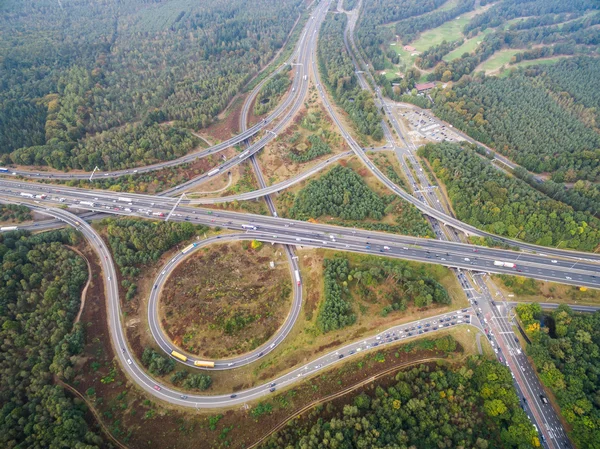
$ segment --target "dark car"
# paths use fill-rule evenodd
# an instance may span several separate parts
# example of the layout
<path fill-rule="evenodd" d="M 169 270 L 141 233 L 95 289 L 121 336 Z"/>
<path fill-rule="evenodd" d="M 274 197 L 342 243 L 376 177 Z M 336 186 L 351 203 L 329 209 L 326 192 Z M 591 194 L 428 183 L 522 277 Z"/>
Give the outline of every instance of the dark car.
<path fill-rule="evenodd" d="M 237 394 L 234 394 L 230 395 L 230 398 L 236 398 L 237 396 Z"/>
<path fill-rule="evenodd" d="M 268 391 L 273 392 L 277 389 L 273 387 L 274 388 L 270 388 L 270 390 Z"/>
<path fill-rule="evenodd" d="M 341 354 L 337 357 L 340 359 L 341 359 L 345 356 L 342 354 Z"/>

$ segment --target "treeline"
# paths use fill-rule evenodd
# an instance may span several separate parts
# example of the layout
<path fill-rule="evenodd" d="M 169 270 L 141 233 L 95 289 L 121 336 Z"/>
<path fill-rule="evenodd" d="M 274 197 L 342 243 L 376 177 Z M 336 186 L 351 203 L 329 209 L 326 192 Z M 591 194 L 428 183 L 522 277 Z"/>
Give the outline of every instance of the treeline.
<path fill-rule="evenodd" d="M 317 324 L 322 332 L 327 332 L 339 329 L 353 324 L 356 320 L 356 316 L 349 301 L 349 293 L 347 285 L 343 288 L 337 280 L 346 280 L 349 272 L 349 263 L 347 259 L 341 258 L 335 258 L 333 259 L 324 259 L 324 299 L 317 318 Z"/>
<path fill-rule="evenodd" d="M 299 151 L 298 147 L 292 150 L 288 153 L 288 157 L 295 162 L 302 163 L 310 161 L 319 157 L 323 155 L 331 153 L 331 149 L 329 145 L 325 142 L 317 135 L 310 135 L 307 139 L 310 144 L 310 148 L 303 149 L 303 151 Z"/>
<path fill-rule="evenodd" d="M 128 219 L 106 219 L 101 222 L 106 228 L 106 232 L 113 256 L 123 278 L 121 285 L 126 291 L 126 299 L 131 300 L 137 292 L 136 280 L 144 266 L 158 260 L 162 254 L 179 243 L 189 239 L 198 233 L 204 233 L 208 228 L 201 225 L 196 225 L 186 222 L 181 223 L 177 222 L 152 221 Z"/>
<path fill-rule="evenodd" d="M 527 60 L 534 60 L 542 58 L 547 58 L 556 55 L 573 55 L 576 53 L 582 53 L 585 47 L 576 45 L 572 43 L 558 43 L 552 46 L 547 46 L 539 47 L 517 53 L 511 57 L 510 64 L 515 64 Z"/>
<path fill-rule="evenodd" d="M 600 179 L 600 135 L 581 121 L 573 111 L 563 105 L 564 98 L 551 96 L 541 81 L 528 77 L 519 72 L 505 78 L 488 77 L 470 82 L 457 83 L 451 88 L 433 94 L 436 105 L 434 110 L 439 117 L 448 121 L 477 140 L 493 147 L 502 154 L 531 171 L 561 173 L 553 179 L 572 181 L 579 179 L 594 181 Z"/>
<path fill-rule="evenodd" d="M 5 222 L 10 221 L 19 223 L 25 221 L 32 220 L 31 209 L 26 206 L 19 205 L 13 204 L 0 204 L 0 222 Z"/>
<path fill-rule="evenodd" d="M 278 104 L 279 100 L 287 90 L 291 83 L 291 81 L 288 75 L 290 68 L 288 65 L 287 70 L 283 70 L 275 75 L 268 81 L 264 85 L 257 95 L 255 101 L 253 110 L 255 115 L 262 115 L 274 108 Z"/>
<path fill-rule="evenodd" d="M 543 315 L 539 304 L 522 304 L 517 307 L 517 312 L 523 323 L 531 340 L 526 352 L 533 360 L 540 378 L 544 385 L 551 390 L 558 402 L 561 415 L 572 428 L 570 435 L 576 447 L 585 448 L 592 448 L 600 446 L 600 434 L 597 430 L 600 426 L 600 403 L 598 399 L 598 374 L 600 370 L 600 313 L 588 314 L 578 314 L 566 305 L 561 305 L 548 315 Z"/>
<path fill-rule="evenodd" d="M 320 32 L 320 37 L 318 43 L 318 59 L 320 70 L 323 76 L 323 81 L 336 101 L 348 114 L 359 132 L 364 135 L 369 135 L 375 140 L 380 140 L 384 137 L 380 122 L 381 117 L 373 98 L 368 92 L 361 89 L 358 83 L 353 62 L 346 49 L 343 38 L 347 18 L 345 14 L 334 14 L 327 17 L 323 23 Z"/>
<path fill-rule="evenodd" d="M 598 184 L 594 184 L 588 181 L 579 180 L 575 182 L 571 188 L 567 188 L 564 184 L 550 180 L 541 182 L 537 179 L 526 170 L 521 167 L 516 167 L 513 171 L 514 175 L 526 182 L 537 190 L 556 200 L 567 204 L 575 210 L 580 211 L 587 212 L 597 216 L 600 211 L 600 190 Z"/>
<path fill-rule="evenodd" d="M 37 2 L 26 0 L 4 5 L 0 21 L 0 32 L 5 38 L 0 54 L 0 152 L 9 153 L 20 148 L 35 147 L 46 152 L 67 152 L 83 138 L 130 123 L 139 122 L 148 125 L 158 121 L 174 121 L 181 125 L 196 128 L 208 126 L 242 88 L 272 57 L 283 44 L 301 11 L 300 0 L 257 0 L 249 9 L 244 0 L 186 3 L 184 7 L 177 1 L 151 2 L 136 0 L 105 5 L 89 0 L 77 2 L 48 2 L 41 5 Z"/>
<path fill-rule="evenodd" d="M 85 419 L 87 411 L 85 405 L 65 393 L 63 388 L 54 384 L 53 377 L 69 382 L 76 376 L 75 357 L 82 352 L 84 345 L 84 329 L 80 324 L 72 325 L 79 309 L 81 291 L 88 277 L 87 265 L 81 257 L 66 247 L 79 243 L 78 234 L 72 231 L 50 231 L 35 236 L 23 231 L 0 234 L 0 336 L 2 356 L 0 360 L 0 446 L 6 448 L 81 448 L 92 449 L 104 446 L 102 439 L 89 428 Z"/>
<path fill-rule="evenodd" d="M 401 40 L 403 44 L 407 44 L 416 39 L 419 33 L 426 30 L 438 27 L 444 23 L 472 10 L 475 4 L 475 0 L 466 0 L 451 8 L 451 9 L 435 11 L 422 16 L 414 17 L 399 21 L 395 26 L 395 33 Z"/>
<path fill-rule="evenodd" d="M 183 156 L 196 147 L 201 142 L 187 130 L 174 126 L 168 126 L 137 124 L 109 130 L 82 140 L 78 143 L 57 141 L 40 146 L 33 146 L 17 150 L 10 154 L 10 162 L 23 165 L 48 165 L 58 169 L 64 169 L 71 168 L 91 171 L 97 166 L 106 170 L 113 170 L 129 168 L 141 165 L 149 165 L 153 163 L 175 159 Z"/>
<path fill-rule="evenodd" d="M 463 39 L 447 42 L 445 39 L 441 44 L 433 46 L 423 52 L 416 58 L 415 63 L 417 66 L 423 69 L 428 69 L 434 66 L 441 61 L 444 56 L 460 46 L 464 43 Z"/>
<path fill-rule="evenodd" d="M 430 143 L 419 149 L 419 154 L 428 160 L 438 178 L 445 184 L 454 209 L 459 219 L 479 228 L 498 235 L 510 237 L 545 246 L 561 246 L 580 250 L 593 251 L 597 248 L 600 241 L 600 221 L 586 213 L 576 211 L 563 203 L 549 198 L 518 179 L 509 176 L 501 172 L 468 148 L 451 143 L 442 143 L 435 145 Z"/>
<path fill-rule="evenodd" d="M 378 386 L 372 391 L 355 395 L 350 402 L 337 409 L 333 404 L 327 404 L 327 417 L 322 417 L 315 413 L 315 420 L 296 420 L 272 436 L 262 447 L 266 449 L 282 448 L 315 449 L 323 447 L 382 448 L 439 448 L 443 447 L 462 448 L 511 448 L 528 449 L 541 446 L 538 435 L 525 413 L 519 405 L 519 400 L 513 385 L 509 369 L 496 361 L 485 361 L 470 357 L 464 365 L 451 366 L 443 365 L 431 366 L 423 365 L 397 373 L 394 384 L 386 388 Z M 436 349 L 435 339 L 432 349 Z"/>

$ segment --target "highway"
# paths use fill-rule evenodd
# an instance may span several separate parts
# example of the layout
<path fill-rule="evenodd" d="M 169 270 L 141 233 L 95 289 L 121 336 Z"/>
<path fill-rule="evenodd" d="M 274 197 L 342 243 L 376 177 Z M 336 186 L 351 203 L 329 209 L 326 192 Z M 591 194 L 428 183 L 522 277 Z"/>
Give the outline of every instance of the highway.
<path fill-rule="evenodd" d="M 218 408 L 239 405 L 272 393 L 283 387 L 299 382 L 351 357 L 376 348 L 388 346 L 435 331 L 461 325 L 467 325 L 479 329 L 477 323 L 471 323 L 471 318 L 474 312 L 471 308 L 445 313 L 437 316 L 392 327 L 376 334 L 362 338 L 331 351 L 268 382 L 245 390 L 223 395 L 198 395 L 186 393 L 159 384 L 138 364 L 128 347 L 121 320 L 122 316 L 116 279 L 117 275 L 111 254 L 104 244 L 101 238 L 91 226 L 71 213 L 60 209 L 29 204 L 34 211 L 56 218 L 79 230 L 97 253 L 103 270 L 107 304 L 110 335 L 116 355 L 126 373 L 144 390 L 157 398 L 176 405 L 192 408 Z M 290 243 L 294 240 L 277 239 L 279 243 Z M 248 238 L 256 238 L 259 236 L 248 235 Z"/>
<path fill-rule="evenodd" d="M 299 42 L 299 60 L 303 61 L 294 78 L 292 92 L 276 110 L 287 114 L 254 144 L 218 168 L 221 174 L 249 157 L 255 165 L 254 155 L 287 124 L 302 104 L 309 85 L 301 74 L 308 74 L 310 68 L 326 109 L 357 157 L 392 191 L 424 212 L 430 219 L 440 241 L 278 218 L 269 194 L 278 190 L 268 191 L 261 174 L 257 171 L 262 193 L 273 217 L 191 207 L 191 203 L 208 199 L 184 200 L 176 207 L 175 198 L 73 188 L 4 179 L 0 179 L 0 198 L 24 204 L 39 212 L 58 219 L 80 230 L 99 255 L 104 273 L 111 338 L 120 362 L 127 374 L 146 391 L 158 398 L 182 406 L 211 408 L 236 405 L 270 394 L 280 388 L 299 381 L 360 352 L 446 327 L 465 324 L 488 330 L 501 338 L 489 337 L 506 357 L 506 361 L 524 387 L 523 394 L 529 398 L 531 416 L 544 426 L 540 429 L 555 448 L 568 443 L 551 407 L 538 404 L 540 384 L 517 345 L 506 318 L 495 305 L 479 273 L 505 273 L 579 286 L 600 287 L 600 255 L 541 247 L 498 237 L 481 231 L 448 215 L 429 190 L 425 196 L 418 188 L 414 197 L 394 184 L 376 168 L 342 125 L 323 90 L 315 60 L 317 30 L 330 3 L 324 1 L 315 12 Z M 213 226 L 240 232 L 216 237 L 202 242 L 201 246 L 230 239 L 252 239 L 292 246 L 326 248 L 444 265 L 455 270 L 461 285 L 476 308 L 398 326 L 346 345 L 262 385 L 228 395 L 191 395 L 157 384 L 131 356 L 123 331 L 116 271 L 110 253 L 92 227 L 66 210 L 91 211 L 94 217 L 109 214 L 160 220 L 169 219 Z M 217 362 L 215 369 L 231 369 L 257 360 L 276 348 L 292 327 L 300 310 L 302 286 L 298 286 L 290 313 L 276 335 L 261 348 L 239 357 Z M 175 265 L 183 260 L 183 254 L 172 258 L 160 272 L 150 297 L 149 316 L 152 331 L 163 351 L 170 352 L 171 347 L 164 337 L 155 316 L 160 288 Z M 469 234 L 488 236 L 527 250 L 519 252 L 462 244 L 454 229 L 445 230 L 437 221 Z M 209 178 L 205 175 L 162 194 L 176 194 L 195 186 Z M 418 180 L 409 175 L 414 187 L 427 181 L 416 165 Z M 494 261 L 513 262 L 517 267 L 495 265 Z M 292 270 L 297 267 L 290 250 L 289 255 Z M 452 241 L 442 240 L 447 231 Z M 61 205 L 68 210 L 57 209 L 52 205 Z M 323 161 L 321 169 L 333 161 Z M 110 172 L 106 176 L 117 176 L 119 172 Z M 47 194 L 47 199 L 31 197 Z M 403 157 L 403 168 L 410 174 Z M 472 316 L 477 313 L 481 315 L 481 321 Z M 259 130 L 237 142 L 245 141 Z M 298 177 L 285 182 L 299 182 Z M 378 90 L 379 102 L 384 103 Z"/>
<path fill-rule="evenodd" d="M 187 254 L 179 252 L 163 266 L 153 284 L 148 304 L 148 319 L 150 331 L 159 347 L 169 356 L 173 350 L 183 353 L 190 358 L 184 363 L 192 368 L 196 368 L 193 363 L 198 357 L 188 353 L 178 348 L 169 340 L 161 326 L 161 322 L 158 311 L 158 306 L 162 288 L 175 267 L 198 250 L 212 244 L 230 241 L 249 240 L 249 234 L 241 233 L 239 234 L 227 234 L 210 238 L 197 242 L 197 246 Z M 268 342 L 245 354 L 225 360 L 216 360 L 214 369 L 233 369 L 254 362 L 274 350 L 286 337 L 294 325 L 302 307 L 302 286 L 293 281 L 293 299 L 291 308 L 283 324 Z M 299 269 L 293 255 L 288 254 L 288 260 L 290 264 L 290 277 L 294 279 L 294 271 Z"/>
<path fill-rule="evenodd" d="M 542 403 L 541 399 L 544 395 L 543 387 L 527 358 L 523 353 L 509 323 L 496 307 L 488 288 L 483 279 L 484 274 L 471 271 L 462 272 L 459 268 L 455 273 L 468 298 L 472 304 L 477 305 L 477 317 L 496 353 L 498 359 L 511 369 L 515 387 L 521 398 L 523 408 L 531 420 L 539 424 L 536 428 L 543 443 L 549 447 L 570 447 L 570 443 L 556 412 L 551 405 Z M 398 149 L 385 120 L 381 121 L 388 143 L 392 144 L 417 199 L 444 213 L 444 209 L 432 187 L 419 162 L 414 156 L 415 145 L 404 137 L 401 127 L 383 99 L 379 88 L 375 87 L 376 95 L 397 134 L 404 144 L 404 151 Z M 435 218 L 429 218 L 437 237 L 441 240 L 461 241 L 455 228 L 447 228 L 445 233 Z M 350 34 L 354 46 L 353 33 L 355 21 L 349 21 L 345 34 L 345 42 L 349 52 L 347 35 Z M 493 331 L 487 327 L 489 317 L 493 327 L 501 338 L 496 340 Z M 362 80 L 362 75 L 355 59 L 353 58 L 357 71 L 357 76 Z M 413 173 L 406 164 L 409 160 L 418 179 L 413 178 Z M 370 90 L 367 82 L 363 81 L 360 85 Z M 507 355 L 505 360 L 502 351 L 502 347 Z M 551 265 L 559 260 L 551 260 Z"/>
<path fill-rule="evenodd" d="M 341 242 L 364 245 L 366 252 L 376 253 L 367 242 L 395 247 L 400 257 L 457 268 L 487 272 L 511 274 L 581 286 L 600 287 L 600 266 L 590 261 L 578 260 L 554 259 L 547 254 L 520 252 L 477 246 L 456 242 L 449 242 L 322 224 L 228 211 L 216 211 L 180 205 L 171 216 L 171 220 L 187 221 L 232 229 L 241 230 L 243 224 L 251 223 L 264 232 L 294 236 L 298 244 L 344 248 Z M 16 201 L 23 201 L 22 192 L 33 195 L 47 194 L 48 198 L 39 202 L 57 203 L 62 198 L 62 204 L 76 210 L 84 210 L 136 217 L 163 219 L 172 211 L 174 205 L 172 199 L 149 195 L 127 194 L 128 200 L 132 200 L 131 204 L 119 200 L 122 194 L 115 192 L 52 186 L 32 183 L 19 184 L 14 181 L 0 181 L 0 195 Z M 517 264 L 515 268 L 494 265 L 494 261 L 503 261 Z M 330 235 L 337 235 L 335 243 L 329 239 Z M 81 200 L 95 205 L 81 204 Z"/>

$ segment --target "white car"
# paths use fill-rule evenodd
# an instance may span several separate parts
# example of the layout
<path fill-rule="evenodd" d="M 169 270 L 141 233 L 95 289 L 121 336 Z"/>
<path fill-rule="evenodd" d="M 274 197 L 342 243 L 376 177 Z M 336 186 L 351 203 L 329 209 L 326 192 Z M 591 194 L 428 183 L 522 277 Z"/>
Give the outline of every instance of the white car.
<path fill-rule="evenodd" d="M 556 264 L 557 262 L 557 260 L 551 260 L 551 264 L 552 263 Z"/>
<path fill-rule="evenodd" d="M 127 362 L 130 366 L 132 363 L 131 359 L 127 359 Z"/>

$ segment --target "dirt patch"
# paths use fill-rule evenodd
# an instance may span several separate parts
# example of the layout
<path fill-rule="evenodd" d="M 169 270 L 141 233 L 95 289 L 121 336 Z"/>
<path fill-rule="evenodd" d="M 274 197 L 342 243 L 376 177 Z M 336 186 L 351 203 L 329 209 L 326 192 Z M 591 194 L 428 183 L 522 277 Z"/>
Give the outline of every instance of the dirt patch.
<path fill-rule="evenodd" d="M 196 134 L 204 139 L 212 145 L 226 140 L 240 133 L 240 128 L 239 130 L 241 110 L 247 93 L 243 95 L 240 95 L 232 101 L 230 105 L 218 116 L 217 121 L 206 128 L 197 131 Z"/>
<path fill-rule="evenodd" d="M 211 359 L 228 357 L 250 351 L 267 341 L 283 323 L 291 306 L 292 290 L 289 270 L 282 248 L 278 246 L 264 245 L 258 250 L 252 249 L 249 241 L 215 245 L 195 253 L 172 272 L 161 294 L 160 313 L 162 326 L 175 345 L 192 354 Z M 274 262 L 274 267 L 270 268 L 270 262 Z"/>

